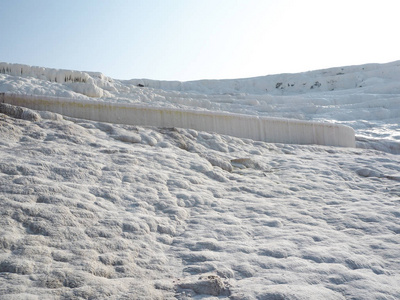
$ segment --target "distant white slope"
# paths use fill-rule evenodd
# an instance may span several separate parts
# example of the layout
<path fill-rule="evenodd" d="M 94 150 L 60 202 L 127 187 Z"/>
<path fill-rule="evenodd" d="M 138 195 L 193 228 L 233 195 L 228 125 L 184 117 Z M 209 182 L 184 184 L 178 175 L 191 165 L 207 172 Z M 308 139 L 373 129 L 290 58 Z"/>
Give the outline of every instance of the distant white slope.
<path fill-rule="evenodd" d="M 279 74 L 252 78 L 228 80 L 202 80 L 189 82 L 161 81 L 144 79 L 122 80 L 112 79 L 100 73 L 71 71 L 36 67 L 5 63 L 0 63 L 0 92 L 13 94 L 61 97 L 90 100 L 94 97 L 99 101 L 136 104 L 159 108 L 225 112 L 265 117 L 286 118 L 301 120 L 322 121 L 351 126 L 356 132 L 359 146 L 368 147 L 400 154 L 400 60 L 392 63 L 342 67 L 292 74 Z"/>
<path fill-rule="evenodd" d="M 126 82 L 136 85 L 140 85 L 157 89 L 181 91 L 187 92 L 192 91 L 209 94 L 222 93 L 231 93 L 272 94 L 281 95 L 284 93 L 294 94 L 303 93 L 352 89 L 375 85 L 377 83 L 397 83 L 400 73 L 400 61 L 384 64 L 371 64 L 333 68 L 306 72 L 302 73 L 269 75 L 260 77 L 238 79 L 216 80 L 203 80 L 186 82 L 172 81 L 161 81 L 145 79 L 133 79 Z M 396 85 L 395 93 L 400 91 L 400 86 Z"/>
<path fill-rule="evenodd" d="M 31 77 L 67 85 L 76 88 L 77 92 L 92 97 L 110 96 L 105 91 L 124 93 L 124 86 L 135 86 L 151 88 L 169 91 L 190 92 L 195 92 L 203 94 L 218 94 L 231 93 L 270 94 L 280 95 L 284 93 L 294 94 L 303 93 L 352 89 L 371 86 L 385 83 L 391 87 L 389 93 L 400 92 L 400 87 L 397 83 L 400 75 L 400 60 L 385 64 L 371 64 L 333 68 L 299 73 L 270 75 L 251 78 L 219 80 L 203 80 L 183 82 L 179 81 L 165 81 L 145 79 L 115 80 L 105 76 L 98 72 L 85 72 L 29 66 L 20 64 L 0 63 L 0 73 L 20 77 Z M 76 87 L 84 85 L 80 83 L 86 83 L 87 89 Z"/>

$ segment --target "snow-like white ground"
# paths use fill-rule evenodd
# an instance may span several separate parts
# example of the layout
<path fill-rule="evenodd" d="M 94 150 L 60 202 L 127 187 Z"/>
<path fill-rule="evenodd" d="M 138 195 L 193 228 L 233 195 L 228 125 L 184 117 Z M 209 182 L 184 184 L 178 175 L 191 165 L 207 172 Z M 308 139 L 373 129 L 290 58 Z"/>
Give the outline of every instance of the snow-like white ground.
<path fill-rule="evenodd" d="M 0 63 L 0 93 L 10 93 L 26 95 L 42 95 L 83 99 L 95 99 L 99 101 L 132 103 L 151 106 L 228 112 L 271 117 L 282 117 L 303 120 L 325 121 L 352 126 L 356 131 L 359 147 L 373 147 L 380 150 L 400 154 L 400 60 L 392 63 L 341 67 L 295 74 L 280 74 L 254 78 L 230 80 L 206 80 L 187 82 L 157 81 L 144 79 L 120 80 L 109 78 L 101 73 L 51 69 L 6 63 Z"/>
<path fill-rule="evenodd" d="M 0 65 L 0 92 L 87 98 L 88 91 L 97 91 L 98 101 L 132 102 L 161 107 L 173 107 L 236 112 L 248 114 L 328 121 L 353 126 L 358 136 L 358 148 L 272 144 L 186 129 L 136 127 L 69 118 L 46 112 L 40 112 L 4 105 L 0 107 L 0 299 L 224 299 L 400 299 L 400 155 L 400 95 L 400 61 L 385 65 L 355 66 L 297 74 L 277 75 L 251 79 L 178 83 L 143 80 L 121 81 L 108 78 L 98 73 L 83 73 L 75 81 L 59 82 L 68 71 L 34 72 L 25 67 L 23 76 L 6 74 L 6 63 Z M 328 86 L 328 80 L 336 81 Z M 52 72 L 57 75 L 45 77 Z"/>

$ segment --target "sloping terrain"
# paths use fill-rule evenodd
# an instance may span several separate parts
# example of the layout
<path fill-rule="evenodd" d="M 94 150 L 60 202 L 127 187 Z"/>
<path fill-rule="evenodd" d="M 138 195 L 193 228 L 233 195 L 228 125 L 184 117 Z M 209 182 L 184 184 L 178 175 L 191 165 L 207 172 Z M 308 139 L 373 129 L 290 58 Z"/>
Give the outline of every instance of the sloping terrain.
<path fill-rule="evenodd" d="M 400 157 L 394 154 L 367 149 L 271 144 L 210 133 L 174 128 L 153 128 L 111 124 L 67 118 L 48 112 L 39 112 L 15 107 L 0 114 L 0 299 L 214 299 L 218 298 L 245 299 L 396 299 L 400 297 L 399 235 L 400 231 Z"/>
<path fill-rule="evenodd" d="M 359 147 L 367 147 L 400 154 L 400 60 L 391 63 L 341 67 L 294 74 L 279 74 L 253 78 L 229 80 L 204 80 L 188 82 L 157 81 L 142 79 L 124 80 L 112 79 L 100 73 L 53 69 L 6 63 L 0 63 L 0 93 L 7 93 L 25 95 L 50 96 L 122 103 L 129 103 L 152 107 L 202 111 L 225 112 L 268 117 L 281 117 L 302 120 L 322 121 L 350 126 L 355 129 Z"/>

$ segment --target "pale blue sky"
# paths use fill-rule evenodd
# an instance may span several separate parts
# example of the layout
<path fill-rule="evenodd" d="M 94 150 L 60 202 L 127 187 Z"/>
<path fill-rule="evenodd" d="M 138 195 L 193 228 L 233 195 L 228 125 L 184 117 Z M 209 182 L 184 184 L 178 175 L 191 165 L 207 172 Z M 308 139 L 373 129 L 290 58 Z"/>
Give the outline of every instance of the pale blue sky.
<path fill-rule="evenodd" d="M 145 0 L 72 0 L 66 1 L 44 0 L 0 0 L 0 61 L 56 68 L 103 72 L 107 76 L 120 79 L 145 78 L 168 80 L 180 80 L 240 78 L 287 72 L 298 72 L 329 67 L 400 60 L 400 43 L 398 39 L 400 0 L 337 0 L 333 1 L 315 0 Z"/>

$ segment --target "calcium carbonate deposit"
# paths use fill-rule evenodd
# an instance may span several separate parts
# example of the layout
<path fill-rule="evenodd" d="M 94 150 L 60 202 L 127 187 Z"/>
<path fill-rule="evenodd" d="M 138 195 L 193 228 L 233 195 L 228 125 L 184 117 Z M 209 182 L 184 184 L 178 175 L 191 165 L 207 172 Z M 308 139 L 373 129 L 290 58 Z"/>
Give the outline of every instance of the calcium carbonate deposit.
<path fill-rule="evenodd" d="M 190 128 L 111 123 L 69 116 L 0 102 L 0 299 L 297 299 L 400 299 L 400 263 L 400 61 L 389 64 L 354 66 L 294 74 L 285 74 L 246 79 L 185 82 L 166 82 L 141 79 L 124 81 L 109 78 L 99 73 L 58 70 L 4 63 L 0 66 L 0 100 L 9 95 L 36 98 L 66 98 L 77 103 L 88 101 L 109 105 L 137 105 L 158 110 L 191 111 L 213 114 L 231 114 L 259 118 L 270 117 L 348 126 L 356 133 L 353 147 L 276 143 Z"/>

